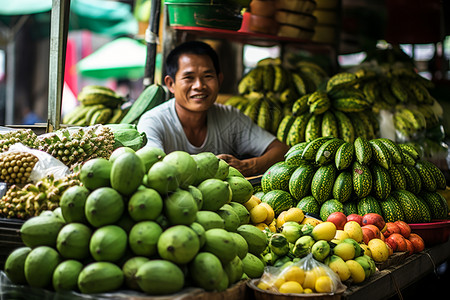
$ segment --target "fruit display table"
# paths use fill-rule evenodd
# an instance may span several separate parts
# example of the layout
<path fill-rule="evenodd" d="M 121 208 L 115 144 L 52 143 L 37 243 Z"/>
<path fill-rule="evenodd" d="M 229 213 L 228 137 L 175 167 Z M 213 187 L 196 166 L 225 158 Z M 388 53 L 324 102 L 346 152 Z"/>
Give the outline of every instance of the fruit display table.
<path fill-rule="evenodd" d="M 450 239 L 446 243 L 439 244 L 420 252 L 407 257 L 403 263 L 394 265 L 375 273 L 368 281 L 360 285 L 356 285 L 350 286 L 344 294 L 343 299 L 351 300 L 354 299 L 363 299 L 367 300 L 374 299 L 384 299 L 396 295 L 400 291 L 413 284 L 434 271 L 436 267 L 450 258 Z"/>

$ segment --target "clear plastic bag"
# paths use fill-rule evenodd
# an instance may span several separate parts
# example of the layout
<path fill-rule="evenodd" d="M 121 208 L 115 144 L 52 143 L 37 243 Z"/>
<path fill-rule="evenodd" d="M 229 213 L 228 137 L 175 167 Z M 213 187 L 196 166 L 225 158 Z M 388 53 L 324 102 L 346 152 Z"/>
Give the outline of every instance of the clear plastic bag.
<path fill-rule="evenodd" d="M 258 284 L 258 287 L 265 290 L 278 293 L 322 293 L 329 294 L 342 293 L 346 288 L 336 273 L 326 265 L 314 259 L 311 253 L 306 256 L 297 262 L 289 262 L 281 267 L 275 267 L 271 266 L 267 267 Z M 298 283 L 302 287 L 298 288 Z"/>
<path fill-rule="evenodd" d="M 68 167 L 60 161 L 49 154 L 43 151 L 38 150 L 27 147 L 20 143 L 17 143 L 10 146 L 9 150 L 5 153 L 16 151 L 31 153 L 37 157 L 38 161 L 33 168 L 30 175 L 29 180 L 34 183 L 35 183 L 49 175 L 53 175 L 55 179 L 60 179 L 65 177 L 71 173 Z"/>

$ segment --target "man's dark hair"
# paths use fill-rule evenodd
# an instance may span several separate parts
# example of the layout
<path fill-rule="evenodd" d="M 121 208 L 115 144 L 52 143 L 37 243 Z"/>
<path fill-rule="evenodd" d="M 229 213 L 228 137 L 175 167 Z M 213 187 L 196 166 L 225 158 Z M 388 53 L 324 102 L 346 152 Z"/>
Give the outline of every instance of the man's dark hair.
<path fill-rule="evenodd" d="M 185 54 L 206 55 L 210 57 L 212 61 L 215 68 L 216 74 L 220 74 L 220 67 L 218 55 L 212 47 L 206 43 L 199 41 L 189 41 L 179 45 L 171 51 L 168 55 L 166 59 L 166 72 L 168 76 L 175 80 L 175 75 L 179 68 L 179 59 L 181 55 Z"/>

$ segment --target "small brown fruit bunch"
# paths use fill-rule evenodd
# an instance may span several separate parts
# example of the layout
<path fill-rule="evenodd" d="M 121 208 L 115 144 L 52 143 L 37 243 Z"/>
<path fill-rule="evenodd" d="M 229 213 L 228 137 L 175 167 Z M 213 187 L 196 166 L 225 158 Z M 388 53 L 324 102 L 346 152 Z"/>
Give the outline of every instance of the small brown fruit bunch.
<path fill-rule="evenodd" d="M 9 152 L 5 152 L 0 154 L 0 180 L 7 183 L 16 184 L 23 184 L 28 182 L 31 172 L 38 161 L 38 157 L 28 152 L 14 151 Z"/>

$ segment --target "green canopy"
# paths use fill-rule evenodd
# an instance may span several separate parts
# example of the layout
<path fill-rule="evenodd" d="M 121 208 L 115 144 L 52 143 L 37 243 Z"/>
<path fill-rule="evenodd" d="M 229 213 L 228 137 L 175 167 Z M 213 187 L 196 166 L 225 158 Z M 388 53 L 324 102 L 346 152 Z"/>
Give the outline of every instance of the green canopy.
<path fill-rule="evenodd" d="M 41 0 L 37 1 L 35 0 L 0 0 L 0 15 L 10 16 L 19 15 L 26 15 L 40 13 L 50 11 L 52 7 L 52 0 Z"/>
<path fill-rule="evenodd" d="M 101 79 L 114 78 L 118 79 L 122 78 L 135 79 L 141 78 L 144 74 L 144 70 L 146 61 L 146 52 L 147 50 L 145 45 L 133 39 L 125 37 L 115 39 L 111 42 L 104 45 L 90 55 L 81 60 L 77 65 L 77 69 L 80 73 L 83 76 Z"/>
<path fill-rule="evenodd" d="M 107 0 L 71 0 L 70 8 L 69 29 L 74 30 L 86 29 L 96 33 L 112 36 L 131 34 L 136 34 L 138 31 L 138 25 L 129 4 Z M 52 0 L 0 0 L 0 21 L 5 24 L 10 24 L 11 17 L 23 15 L 36 15 L 42 13 L 50 13 L 52 6 Z M 49 15 L 46 20 L 49 24 L 47 28 L 49 35 L 50 21 Z M 45 25 L 45 18 L 40 17 L 42 25 Z"/>

